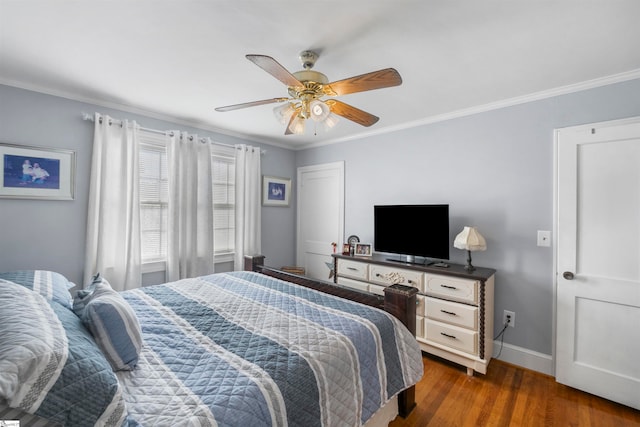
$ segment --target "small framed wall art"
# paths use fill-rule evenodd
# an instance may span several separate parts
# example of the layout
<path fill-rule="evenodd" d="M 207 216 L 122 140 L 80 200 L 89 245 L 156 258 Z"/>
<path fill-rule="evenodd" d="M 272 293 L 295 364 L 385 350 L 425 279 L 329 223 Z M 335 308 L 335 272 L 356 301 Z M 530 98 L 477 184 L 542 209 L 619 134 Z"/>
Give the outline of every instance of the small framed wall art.
<path fill-rule="evenodd" d="M 355 246 L 355 251 L 354 255 L 357 256 L 371 256 L 372 254 L 372 245 L 370 244 L 360 243 L 356 243 Z"/>
<path fill-rule="evenodd" d="M 264 175 L 263 178 L 263 206 L 289 206 L 290 195 L 291 191 L 291 179 L 268 176 Z"/>
<path fill-rule="evenodd" d="M 28 146 L 0 143 L 0 197 L 7 198 L 37 199 L 46 200 L 74 200 L 74 185 L 76 161 L 75 152 L 70 150 Z"/>

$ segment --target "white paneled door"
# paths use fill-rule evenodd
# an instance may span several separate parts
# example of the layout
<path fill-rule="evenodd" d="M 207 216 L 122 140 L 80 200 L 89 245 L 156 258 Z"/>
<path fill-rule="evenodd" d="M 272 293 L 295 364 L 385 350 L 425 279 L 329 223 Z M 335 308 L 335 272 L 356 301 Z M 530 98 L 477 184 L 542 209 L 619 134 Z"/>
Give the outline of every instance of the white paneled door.
<path fill-rule="evenodd" d="M 302 167 L 298 168 L 297 175 L 297 265 L 305 268 L 307 276 L 314 278 L 328 280 L 330 271 L 327 263 L 333 264 L 331 254 L 333 250 L 331 243 L 337 243 L 340 251 L 344 234 L 344 161 L 326 164 Z"/>
<path fill-rule="evenodd" d="M 561 129 L 556 131 L 557 167 L 557 235 L 556 378 L 559 382 L 640 410 L 640 118 Z"/>

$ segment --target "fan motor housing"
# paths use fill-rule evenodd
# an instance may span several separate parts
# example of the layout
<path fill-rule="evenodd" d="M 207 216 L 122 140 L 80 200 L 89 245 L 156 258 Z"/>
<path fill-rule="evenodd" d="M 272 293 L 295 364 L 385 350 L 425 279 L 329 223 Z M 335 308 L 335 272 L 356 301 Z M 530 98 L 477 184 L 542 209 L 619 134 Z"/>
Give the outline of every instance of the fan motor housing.
<path fill-rule="evenodd" d="M 329 81 L 326 75 L 322 73 L 312 70 L 302 70 L 294 73 L 293 72 L 293 76 L 297 78 L 301 82 L 305 83 L 306 82 L 313 82 L 323 84 L 327 84 Z"/>
<path fill-rule="evenodd" d="M 288 92 L 291 97 L 302 100 L 310 101 L 314 99 L 317 99 L 325 95 L 324 85 L 328 83 L 328 79 L 324 74 L 311 70 L 301 70 L 292 74 L 305 86 L 301 87 L 291 86 L 288 88 Z"/>

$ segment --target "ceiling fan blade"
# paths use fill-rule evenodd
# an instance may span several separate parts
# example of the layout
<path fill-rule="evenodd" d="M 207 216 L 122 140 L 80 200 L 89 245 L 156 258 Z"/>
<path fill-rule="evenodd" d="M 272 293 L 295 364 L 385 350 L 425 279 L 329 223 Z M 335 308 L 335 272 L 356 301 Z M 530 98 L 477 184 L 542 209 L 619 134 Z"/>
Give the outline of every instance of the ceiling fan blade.
<path fill-rule="evenodd" d="M 283 102 L 289 100 L 289 98 L 271 98 L 273 99 L 268 99 L 250 102 L 238 104 L 231 105 L 215 108 L 215 111 L 221 112 L 225 112 L 256 106 L 274 103 Z"/>
<path fill-rule="evenodd" d="M 354 122 L 366 127 L 368 127 L 376 123 L 379 119 L 379 117 L 337 100 L 329 100 L 325 102 L 329 105 L 332 112 Z"/>
<path fill-rule="evenodd" d="M 249 54 L 245 56 L 248 59 L 283 83 L 288 86 L 302 86 L 304 85 L 272 57 L 264 55 Z"/>
<path fill-rule="evenodd" d="M 383 88 L 397 86 L 402 83 L 402 79 L 398 72 L 392 68 L 389 68 L 341 80 L 325 85 L 325 92 L 331 96 L 337 96 Z"/>

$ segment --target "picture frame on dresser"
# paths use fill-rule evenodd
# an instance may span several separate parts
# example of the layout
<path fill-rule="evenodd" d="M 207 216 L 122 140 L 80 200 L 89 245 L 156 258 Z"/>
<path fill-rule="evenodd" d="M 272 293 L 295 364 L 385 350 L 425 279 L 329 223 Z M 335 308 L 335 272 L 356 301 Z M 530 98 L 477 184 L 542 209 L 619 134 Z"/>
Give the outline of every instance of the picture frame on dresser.
<path fill-rule="evenodd" d="M 74 200 L 76 157 L 76 153 L 71 150 L 0 143 L 0 198 L 54 200 Z"/>
<path fill-rule="evenodd" d="M 372 255 L 372 246 L 371 244 L 363 243 L 357 243 L 355 244 L 355 248 L 354 255 L 357 256 L 364 257 L 368 257 Z"/>

